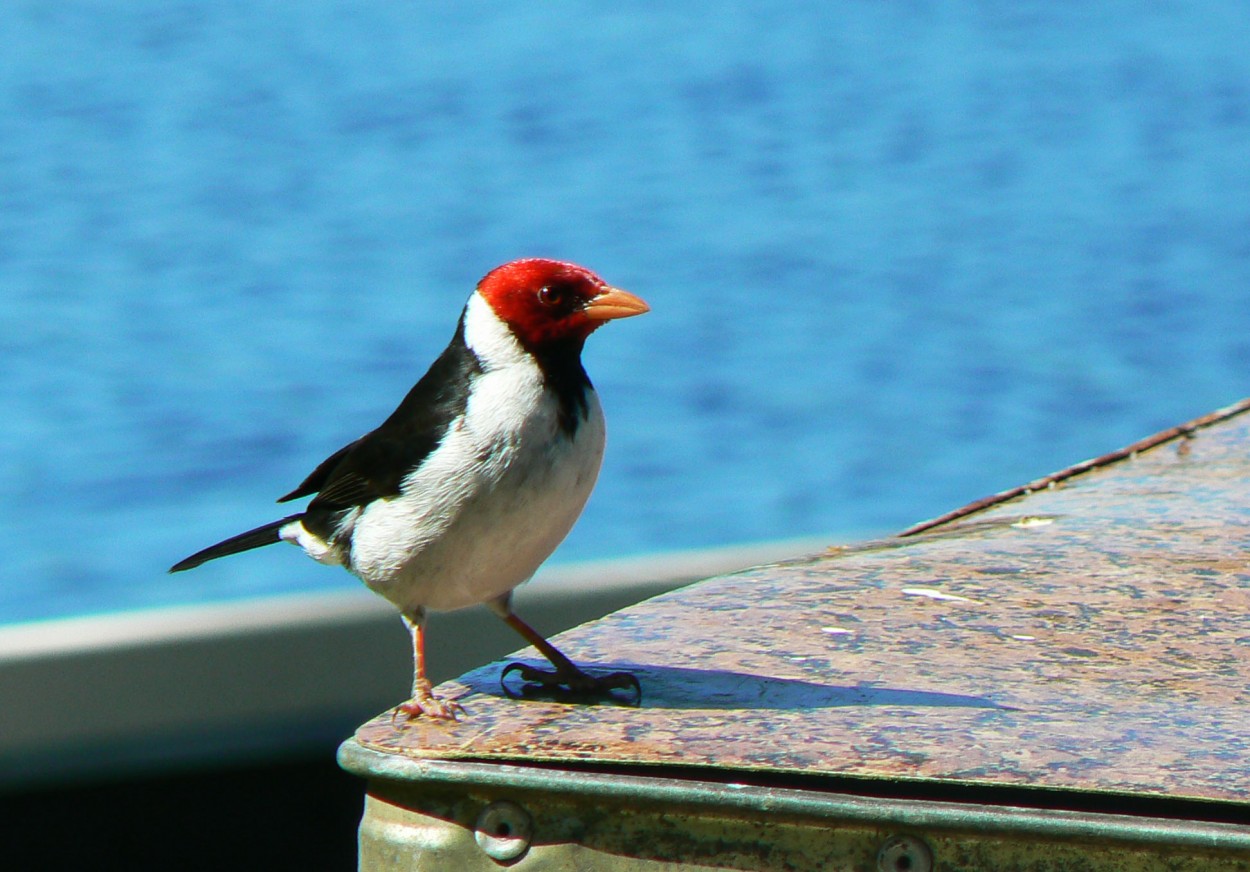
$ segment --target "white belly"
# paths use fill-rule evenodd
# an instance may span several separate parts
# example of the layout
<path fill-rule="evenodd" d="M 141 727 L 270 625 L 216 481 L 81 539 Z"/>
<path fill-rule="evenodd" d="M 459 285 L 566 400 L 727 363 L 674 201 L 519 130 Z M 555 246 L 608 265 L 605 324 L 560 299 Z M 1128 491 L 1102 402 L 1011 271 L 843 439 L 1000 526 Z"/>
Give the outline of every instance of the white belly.
<path fill-rule="evenodd" d="M 590 391 L 588 413 L 571 439 L 559 429 L 557 403 L 546 392 L 501 376 L 494 383 L 490 374 L 480 379 L 470 409 L 417 473 L 409 477 L 399 498 L 371 503 L 355 520 L 349 567 L 371 588 L 402 609 L 454 609 L 492 600 L 527 580 L 566 536 L 582 510 L 597 478 L 604 447 L 604 421 L 596 396 Z M 518 433 L 514 421 L 528 421 Z"/>

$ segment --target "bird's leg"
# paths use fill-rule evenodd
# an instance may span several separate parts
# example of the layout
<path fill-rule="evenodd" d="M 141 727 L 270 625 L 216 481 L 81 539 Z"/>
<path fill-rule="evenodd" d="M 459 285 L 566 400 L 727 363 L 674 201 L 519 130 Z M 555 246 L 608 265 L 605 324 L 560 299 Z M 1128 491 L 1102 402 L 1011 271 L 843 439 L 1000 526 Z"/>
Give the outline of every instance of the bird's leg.
<path fill-rule="evenodd" d="M 490 608 L 553 664 L 555 670 L 543 670 L 518 662 L 508 663 L 501 675 L 501 684 L 511 672 L 518 672 L 523 681 L 535 683 L 548 690 L 565 689 L 573 695 L 596 695 L 619 689 L 631 689 L 640 701 L 641 688 L 637 678 L 630 672 L 617 672 L 602 676 L 592 676 L 582 670 L 539 633 L 520 618 L 512 611 L 509 593 L 489 603 Z"/>
<path fill-rule="evenodd" d="M 457 714 L 465 711 L 458 702 L 442 700 L 434 696 L 431 682 L 426 676 L 424 635 L 426 615 L 423 607 L 403 613 L 403 619 L 411 634 L 413 644 L 414 664 L 414 675 L 411 700 L 398 706 L 398 711 L 407 714 L 410 718 L 425 715 L 432 718 L 456 720 Z"/>

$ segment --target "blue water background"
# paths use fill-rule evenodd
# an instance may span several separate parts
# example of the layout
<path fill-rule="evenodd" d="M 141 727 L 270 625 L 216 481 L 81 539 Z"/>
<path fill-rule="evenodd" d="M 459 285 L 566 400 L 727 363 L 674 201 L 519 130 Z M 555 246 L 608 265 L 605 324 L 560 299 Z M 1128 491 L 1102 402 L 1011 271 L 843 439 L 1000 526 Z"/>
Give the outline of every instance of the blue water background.
<path fill-rule="evenodd" d="M 1250 8 L 1244 3 L 899 2 L 692 4 L 297 2 L 30 2 L 0 7 L 0 551 L 0 621 L 356 585 L 351 576 L 276 547 L 170 578 L 169 563 L 224 536 L 279 516 L 273 503 L 328 453 L 380 422 L 443 346 L 472 284 L 496 263 L 527 254 L 575 259 L 651 301 L 652 315 L 611 325 L 591 338 L 586 361 L 609 415 L 609 454 L 592 504 L 556 559 L 566 561 L 815 534 L 837 539 L 892 530 L 1101 452 L 1250 394 Z"/>

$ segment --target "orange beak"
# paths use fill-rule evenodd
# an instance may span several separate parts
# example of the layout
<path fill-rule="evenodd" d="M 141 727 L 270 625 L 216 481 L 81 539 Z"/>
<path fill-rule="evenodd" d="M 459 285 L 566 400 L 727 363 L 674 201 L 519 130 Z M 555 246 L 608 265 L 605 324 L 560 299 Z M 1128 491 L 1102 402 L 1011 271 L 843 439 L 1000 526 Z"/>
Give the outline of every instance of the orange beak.
<path fill-rule="evenodd" d="M 648 312 L 650 308 L 647 303 L 637 296 L 621 289 L 610 287 L 590 300 L 583 310 L 584 315 L 593 320 L 603 321 L 634 316 Z"/>

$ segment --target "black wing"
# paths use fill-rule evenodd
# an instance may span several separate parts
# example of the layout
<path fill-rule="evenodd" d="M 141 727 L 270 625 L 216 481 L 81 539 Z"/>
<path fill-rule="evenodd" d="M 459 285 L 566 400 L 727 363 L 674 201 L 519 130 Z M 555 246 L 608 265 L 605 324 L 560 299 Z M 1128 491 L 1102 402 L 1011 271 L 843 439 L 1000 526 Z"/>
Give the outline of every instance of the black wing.
<path fill-rule="evenodd" d="M 324 461 L 294 490 L 278 501 L 282 502 L 317 493 L 304 514 L 304 525 L 322 537 L 330 536 L 343 511 L 380 499 L 399 495 L 402 482 L 441 442 L 450 425 L 464 412 L 472 380 L 481 370 L 480 360 L 464 343 L 463 314 L 455 335 L 449 345 L 381 426 L 339 450 Z"/>
<path fill-rule="evenodd" d="M 279 503 L 286 502 L 317 493 L 324 488 L 334 470 L 347 454 L 363 440 L 357 440 L 337 451 L 317 466 L 296 489 L 278 499 Z"/>

